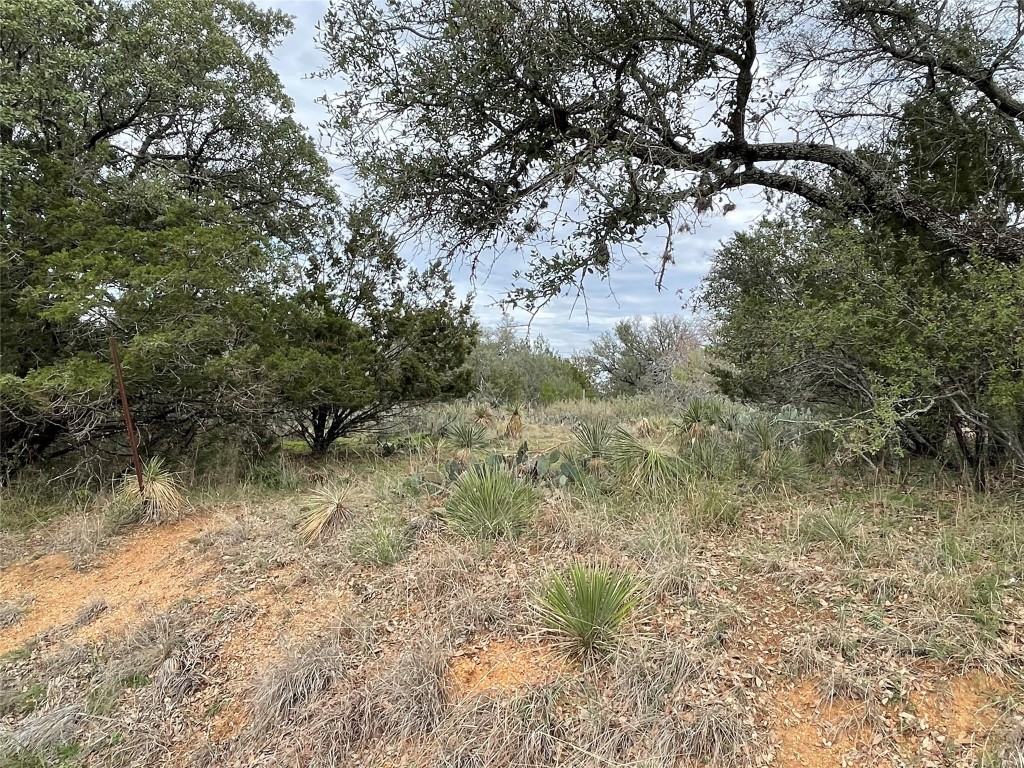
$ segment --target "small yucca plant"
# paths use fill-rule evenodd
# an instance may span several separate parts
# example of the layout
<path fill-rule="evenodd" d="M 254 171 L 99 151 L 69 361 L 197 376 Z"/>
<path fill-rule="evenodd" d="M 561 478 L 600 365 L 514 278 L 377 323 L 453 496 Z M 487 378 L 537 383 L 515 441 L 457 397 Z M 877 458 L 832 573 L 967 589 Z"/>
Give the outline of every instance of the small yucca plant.
<path fill-rule="evenodd" d="M 807 472 L 801 452 L 792 448 L 780 447 L 763 452 L 754 463 L 755 474 L 763 486 L 768 489 L 801 488 L 807 480 Z"/>
<path fill-rule="evenodd" d="M 745 438 L 751 443 L 756 453 L 760 455 L 782 448 L 786 441 L 786 433 L 782 425 L 774 418 L 762 415 L 758 415 L 747 422 L 743 430 Z"/>
<path fill-rule="evenodd" d="M 342 529 L 354 520 L 354 513 L 348 504 L 348 500 L 351 494 L 350 486 L 337 482 L 327 484 L 315 490 L 309 496 L 304 511 L 298 522 L 298 533 L 308 544 Z"/>
<path fill-rule="evenodd" d="M 566 576 L 553 574 L 535 597 L 535 609 L 544 628 L 560 639 L 571 652 L 584 656 L 603 655 L 613 649 L 622 626 L 632 613 L 640 598 L 640 585 L 633 576 L 606 565 L 585 565 L 578 564 L 570 567 Z"/>
<path fill-rule="evenodd" d="M 482 449 L 487 443 L 487 438 L 485 428 L 479 424 L 463 421 L 450 424 L 447 429 L 447 437 L 457 451 L 457 456 L 463 463 L 468 463 L 474 451 Z"/>
<path fill-rule="evenodd" d="M 536 509 L 537 498 L 532 488 L 521 483 L 504 467 L 489 464 L 476 467 L 466 472 L 460 477 L 446 506 L 446 517 L 449 527 L 458 534 L 480 539 L 511 538 L 517 536 L 527 527 Z"/>
<path fill-rule="evenodd" d="M 473 413 L 473 419 L 474 423 L 484 427 L 492 426 L 494 422 L 494 413 L 491 407 L 485 403 L 481 403 L 474 406 Z"/>
<path fill-rule="evenodd" d="M 572 429 L 573 435 L 583 455 L 584 464 L 591 472 L 598 472 L 606 466 L 610 455 L 610 444 L 612 436 L 612 428 L 607 421 L 598 420 L 589 422 L 577 422 Z"/>
<path fill-rule="evenodd" d="M 628 486 L 636 490 L 662 488 L 678 481 L 682 469 L 679 459 L 656 448 L 645 446 L 632 435 L 621 428 L 616 428 L 611 436 L 609 450 L 613 464 Z"/>
<path fill-rule="evenodd" d="M 682 439 L 693 439 L 698 438 L 708 431 L 717 427 L 722 417 L 723 409 L 721 402 L 711 399 L 697 397 L 690 400 L 674 424 Z"/>
<path fill-rule="evenodd" d="M 181 493 L 181 485 L 177 475 L 167 470 L 161 457 L 153 457 L 143 463 L 143 491 L 140 493 L 136 476 L 133 472 L 126 473 L 116 494 L 116 501 L 120 522 L 148 522 L 161 523 L 176 520 L 185 509 L 187 505 Z"/>

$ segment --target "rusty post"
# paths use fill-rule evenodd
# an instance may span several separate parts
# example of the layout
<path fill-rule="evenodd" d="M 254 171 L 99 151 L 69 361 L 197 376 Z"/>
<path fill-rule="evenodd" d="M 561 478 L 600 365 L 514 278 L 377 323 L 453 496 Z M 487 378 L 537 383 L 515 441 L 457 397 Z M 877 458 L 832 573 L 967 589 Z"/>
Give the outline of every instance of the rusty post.
<path fill-rule="evenodd" d="M 131 449 L 134 467 L 140 493 L 140 497 L 144 498 L 144 485 L 142 467 L 134 426 L 128 401 L 124 380 L 124 376 L 116 340 L 112 336 L 109 340 L 111 357 L 121 400 L 125 424 Z"/>

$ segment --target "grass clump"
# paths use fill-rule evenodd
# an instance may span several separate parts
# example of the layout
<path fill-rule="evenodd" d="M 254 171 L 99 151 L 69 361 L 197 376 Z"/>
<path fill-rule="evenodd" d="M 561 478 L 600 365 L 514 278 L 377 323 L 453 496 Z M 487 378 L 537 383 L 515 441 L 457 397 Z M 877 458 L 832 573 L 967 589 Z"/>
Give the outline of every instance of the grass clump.
<path fill-rule="evenodd" d="M 514 538 L 522 533 L 532 519 L 537 503 L 537 498 L 532 488 L 521 483 L 508 471 L 502 467 L 488 464 L 476 467 L 460 476 L 453 493 L 446 505 L 446 519 L 450 528 L 458 534 L 479 539 Z"/>
<path fill-rule="evenodd" d="M 354 533 L 349 545 L 350 552 L 354 560 L 361 565 L 390 566 L 400 561 L 412 550 L 413 536 L 408 523 L 400 519 L 385 518 L 374 521 Z"/>
<path fill-rule="evenodd" d="M 536 609 L 543 626 L 561 639 L 572 652 L 584 656 L 605 655 L 613 649 L 623 625 L 639 602 L 641 585 L 633 576 L 606 565 L 577 565 L 569 568 L 567 575 L 553 574 L 536 596 Z"/>
<path fill-rule="evenodd" d="M 153 457 L 142 463 L 143 487 L 141 492 L 134 472 L 127 473 L 122 480 L 115 499 L 118 522 L 124 524 L 139 522 L 162 523 L 176 520 L 187 507 L 181 492 L 181 484 L 177 475 L 167 470 L 162 459 L 158 457 Z"/>
<path fill-rule="evenodd" d="M 331 483 L 315 490 L 310 494 L 307 505 L 298 523 L 298 530 L 302 538 L 308 543 L 321 539 L 342 529 L 354 520 L 354 513 L 348 504 L 348 500 L 351 494 L 350 486 L 339 483 Z"/>
<path fill-rule="evenodd" d="M 797 529 L 798 538 L 805 544 L 819 543 L 846 552 L 854 551 L 859 541 L 859 520 L 857 514 L 849 508 L 835 508 L 807 515 L 800 520 Z"/>

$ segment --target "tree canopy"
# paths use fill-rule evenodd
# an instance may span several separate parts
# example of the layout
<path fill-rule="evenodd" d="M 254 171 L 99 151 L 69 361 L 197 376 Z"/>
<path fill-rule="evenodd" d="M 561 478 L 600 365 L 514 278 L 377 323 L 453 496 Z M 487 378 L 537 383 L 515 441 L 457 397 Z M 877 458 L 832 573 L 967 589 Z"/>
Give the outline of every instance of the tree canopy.
<path fill-rule="evenodd" d="M 600 386 L 602 393 L 614 395 L 628 395 L 646 392 L 668 394 L 686 379 L 691 384 L 697 383 L 689 380 L 700 366 L 699 359 L 703 354 L 700 342 L 690 323 L 680 315 L 655 315 L 649 318 L 637 317 L 620 320 L 612 330 L 603 332 L 584 350 L 575 356 L 576 363 Z"/>
<path fill-rule="evenodd" d="M 346 91 L 327 98 L 342 151 L 359 167 L 375 200 L 402 213 L 412 228 L 433 230 L 456 251 L 497 243 L 534 247 L 528 287 L 512 299 L 542 299 L 592 273 L 605 274 L 622 264 L 648 231 L 660 229 L 667 239 L 663 252 L 650 254 L 659 272 L 672 261 L 672 237 L 735 205 L 730 196 L 742 188 L 759 188 L 771 199 L 797 199 L 845 216 L 882 215 L 958 254 L 980 251 L 1002 263 L 1019 264 L 1024 247 L 1021 189 L 1024 64 L 1024 12 L 1019 3 L 867 0 L 720 0 L 697 4 L 675 0 L 587 0 L 507 2 L 476 0 L 370 3 L 334 0 L 320 40 L 331 59 L 330 73 L 346 79 Z M 976 154 L 987 185 L 951 202 L 927 182 L 950 171 L 940 161 L 907 166 L 889 151 L 911 125 L 952 123 L 977 131 Z"/>
<path fill-rule="evenodd" d="M 507 318 L 498 327 L 485 329 L 470 359 L 473 389 L 476 395 L 485 399 L 507 403 L 530 402 L 548 403 L 565 399 L 580 399 L 594 394 L 595 390 L 589 376 L 571 361 L 558 354 L 542 335 L 531 338 L 520 334 L 511 318 Z"/>
<path fill-rule="evenodd" d="M 304 127 L 294 120 L 293 106 L 267 56 L 292 26 L 288 15 L 236 0 L 89 0 L 16 0 L 0 7 L 0 51 L 5 96 L 0 116 L 1 231 L 0 306 L 4 341 L 0 353 L 0 478 L 33 461 L 90 446 L 124 450 L 109 439 L 123 431 L 107 351 L 110 337 L 121 343 L 129 395 L 146 452 L 187 445 L 197 434 L 224 426 L 264 434 L 282 417 L 338 403 L 342 388 L 362 415 L 403 398 L 438 396 L 460 392 L 457 374 L 473 334 L 466 307 L 453 299 L 451 284 L 436 267 L 412 274 L 388 244 L 343 220 L 327 162 Z M 345 362 L 331 384 L 325 359 Z"/>

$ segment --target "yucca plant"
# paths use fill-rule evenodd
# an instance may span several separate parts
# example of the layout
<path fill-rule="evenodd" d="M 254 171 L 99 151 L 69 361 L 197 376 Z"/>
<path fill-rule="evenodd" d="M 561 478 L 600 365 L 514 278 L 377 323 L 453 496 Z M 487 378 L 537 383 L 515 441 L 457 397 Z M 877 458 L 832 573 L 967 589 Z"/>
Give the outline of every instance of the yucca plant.
<path fill-rule="evenodd" d="M 818 428 L 806 432 L 801 436 L 802 450 L 809 463 L 819 467 L 827 467 L 835 461 L 837 449 L 835 434 L 828 429 Z"/>
<path fill-rule="evenodd" d="M 183 512 L 187 505 L 181 493 L 181 486 L 178 476 L 165 468 L 163 460 L 159 457 L 152 457 L 142 464 L 143 488 L 141 492 L 134 472 L 126 473 L 117 492 L 115 499 L 120 522 L 146 522 L 161 523 L 174 520 Z"/>
<path fill-rule="evenodd" d="M 807 472 L 801 452 L 791 448 L 780 447 L 763 452 L 754 463 L 754 471 L 761 485 L 768 489 L 800 488 L 807 480 Z"/>
<path fill-rule="evenodd" d="M 608 422 L 603 420 L 579 421 L 572 427 L 572 433 L 583 456 L 584 465 L 593 472 L 601 470 L 606 464 L 610 456 L 610 446 L 612 435 L 612 428 Z"/>
<path fill-rule="evenodd" d="M 485 427 L 493 425 L 495 419 L 493 410 L 487 403 L 479 403 L 474 406 L 473 411 L 473 420 L 475 424 Z"/>
<path fill-rule="evenodd" d="M 485 428 L 481 425 L 465 421 L 458 421 L 449 425 L 447 429 L 447 438 L 456 449 L 458 458 L 466 464 L 471 459 L 473 452 L 481 449 L 488 443 Z"/>
<path fill-rule="evenodd" d="M 786 435 L 784 429 L 774 418 L 760 414 L 749 419 L 744 426 L 743 431 L 744 436 L 751 444 L 756 453 L 760 455 L 775 450 L 784 445 Z"/>
<path fill-rule="evenodd" d="M 566 576 L 553 574 L 535 597 L 535 609 L 544 628 L 559 638 L 571 652 L 585 656 L 604 655 L 613 649 L 621 628 L 640 600 L 640 584 L 633 576 L 606 565 L 590 565 L 576 564 L 569 568 Z"/>
<path fill-rule="evenodd" d="M 341 482 L 333 482 L 315 490 L 309 495 L 304 511 L 298 522 L 298 533 L 308 544 L 343 529 L 354 520 L 355 515 L 348 503 L 351 493 L 351 486 Z"/>
<path fill-rule="evenodd" d="M 627 486 L 635 490 L 661 488 L 675 483 L 681 476 L 682 465 L 678 457 L 668 454 L 657 448 L 645 446 L 632 435 L 620 427 L 615 429 L 610 438 L 609 451 L 613 464 L 622 477 Z"/>
<path fill-rule="evenodd" d="M 481 539 L 513 538 L 519 535 L 528 525 L 536 510 L 537 498 L 532 488 L 519 482 L 506 468 L 492 464 L 485 464 L 473 468 L 460 476 L 446 505 L 446 518 L 450 528 L 461 535 Z"/>
<path fill-rule="evenodd" d="M 716 431 L 712 431 L 695 438 L 685 450 L 684 458 L 693 473 L 701 477 L 708 478 L 727 477 L 733 474 L 738 467 L 738 457 L 735 443 L 729 439 L 728 434 Z"/>
<path fill-rule="evenodd" d="M 676 430 L 682 440 L 699 438 L 708 431 L 717 428 L 723 412 L 723 407 L 720 401 L 708 398 L 695 397 L 689 401 L 678 418 L 673 423 Z"/>

